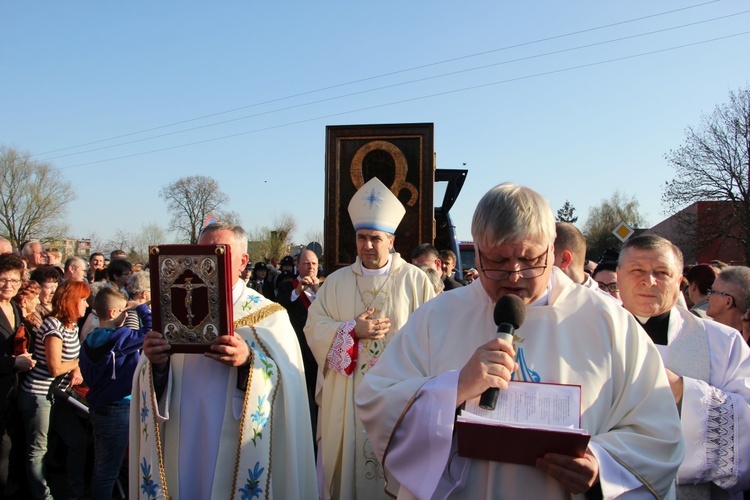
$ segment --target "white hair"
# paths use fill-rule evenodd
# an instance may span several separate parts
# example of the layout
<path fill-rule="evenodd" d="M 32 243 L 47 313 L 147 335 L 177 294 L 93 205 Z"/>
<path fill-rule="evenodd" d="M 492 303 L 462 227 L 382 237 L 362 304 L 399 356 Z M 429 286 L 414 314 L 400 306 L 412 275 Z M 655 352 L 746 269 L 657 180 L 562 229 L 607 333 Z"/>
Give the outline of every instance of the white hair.
<path fill-rule="evenodd" d="M 509 183 L 504 183 L 494 187 L 484 195 L 477 205 L 473 216 L 471 230 L 475 243 L 497 246 L 510 242 L 531 239 L 553 245 L 556 235 L 555 219 L 551 208 L 547 201 L 537 192 L 529 188 Z"/>

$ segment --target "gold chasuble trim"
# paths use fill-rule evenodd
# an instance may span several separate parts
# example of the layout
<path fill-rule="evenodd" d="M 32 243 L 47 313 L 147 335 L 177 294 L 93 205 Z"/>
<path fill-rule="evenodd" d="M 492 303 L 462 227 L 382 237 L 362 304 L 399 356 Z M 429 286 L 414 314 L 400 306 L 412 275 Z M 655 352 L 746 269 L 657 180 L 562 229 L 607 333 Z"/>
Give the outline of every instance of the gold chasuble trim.
<path fill-rule="evenodd" d="M 237 490 L 237 486 L 247 412 L 250 397 L 253 374 L 253 367 L 255 363 L 255 350 L 248 345 L 249 351 L 248 363 L 250 367 L 243 403 L 243 407 L 239 425 L 239 434 L 231 490 L 232 494 Z M 234 322 L 234 330 L 244 327 L 250 327 L 253 333 L 253 337 L 266 356 L 270 357 L 270 352 L 267 347 L 257 334 L 255 324 L 278 312 L 286 310 L 281 305 L 274 303 L 259 310 Z M 152 411 L 153 416 L 158 462 L 158 470 L 164 499 L 170 499 L 163 460 L 160 431 L 157 420 L 156 411 Z M 273 443 L 273 411 L 274 405 L 282 379 L 281 371 L 276 364 L 277 379 L 271 396 L 269 414 L 269 443 Z M 269 452 L 268 473 L 266 477 L 266 498 L 269 498 L 271 482 L 272 456 L 272 446 L 269 445 Z M 149 380 L 152 392 L 151 397 L 155 409 L 157 405 L 156 396 L 153 390 L 152 368 L 149 360 Z"/>
<path fill-rule="evenodd" d="M 285 311 L 284 307 L 277 303 L 273 303 L 258 310 L 238 320 L 234 321 L 234 329 L 236 330 L 242 327 L 248 326 L 252 326 L 257 323 L 277 312 Z M 255 335 L 258 342 L 263 345 L 256 335 Z M 268 353 L 268 350 L 263 346 L 264 350 Z"/>

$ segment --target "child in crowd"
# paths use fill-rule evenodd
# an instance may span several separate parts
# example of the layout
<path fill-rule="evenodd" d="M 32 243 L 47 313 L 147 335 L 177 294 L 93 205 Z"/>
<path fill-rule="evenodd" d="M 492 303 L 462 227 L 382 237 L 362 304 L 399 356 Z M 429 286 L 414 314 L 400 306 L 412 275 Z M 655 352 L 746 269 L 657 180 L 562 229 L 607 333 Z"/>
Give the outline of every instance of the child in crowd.
<path fill-rule="evenodd" d="M 81 371 L 89 389 L 87 399 L 90 409 L 90 419 L 93 429 L 95 454 L 91 490 L 91 499 L 112 499 L 112 491 L 118 476 L 128 443 L 129 410 L 132 379 L 140 357 L 140 352 L 146 333 L 152 328 L 152 317 L 148 302 L 129 302 L 123 292 L 110 288 L 102 288 L 94 299 L 94 309 L 99 319 L 99 326 L 86 337 L 81 350 L 80 361 Z M 141 326 L 137 331 L 124 325 L 127 312 L 134 307 L 139 317 Z"/>

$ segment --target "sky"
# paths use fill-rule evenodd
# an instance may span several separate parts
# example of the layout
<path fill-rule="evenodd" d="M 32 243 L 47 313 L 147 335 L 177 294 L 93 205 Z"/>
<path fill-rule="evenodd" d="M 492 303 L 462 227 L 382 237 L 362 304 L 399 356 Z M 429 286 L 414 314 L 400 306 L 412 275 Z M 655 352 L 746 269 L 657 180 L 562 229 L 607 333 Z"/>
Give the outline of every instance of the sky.
<path fill-rule="evenodd" d="M 664 155 L 683 144 L 686 127 L 700 125 L 701 118 L 750 81 L 747 59 L 750 48 L 750 4 L 743 0 L 701 1 L 475 1 L 413 0 L 285 2 L 209 1 L 0 1 L 0 146 L 12 147 L 54 165 L 78 193 L 63 215 L 73 238 L 110 239 L 118 231 L 135 232 L 152 223 L 167 229 L 170 216 L 158 190 L 182 176 L 213 176 L 230 199 L 226 209 L 239 213 L 247 230 L 270 225 L 286 212 L 297 220 L 296 243 L 307 243 L 304 236 L 324 230 L 325 126 L 355 124 L 434 123 L 437 168 L 468 168 L 466 183 L 451 213 L 459 239 L 470 240 L 470 222 L 477 201 L 493 185 L 508 181 L 532 187 L 546 197 L 555 211 L 570 200 L 582 227 L 590 210 L 617 191 L 637 199 L 648 228 L 669 216 L 661 202 L 663 185 L 675 176 Z"/>

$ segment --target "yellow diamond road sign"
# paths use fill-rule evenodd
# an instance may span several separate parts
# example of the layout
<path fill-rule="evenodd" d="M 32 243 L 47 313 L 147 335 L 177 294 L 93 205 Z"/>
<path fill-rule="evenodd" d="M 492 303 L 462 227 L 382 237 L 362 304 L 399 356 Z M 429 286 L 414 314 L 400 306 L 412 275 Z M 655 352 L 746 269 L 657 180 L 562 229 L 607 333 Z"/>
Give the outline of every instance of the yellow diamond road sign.
<path fill-rule="evenodd" d="M 614 229 L 613 233 L 620 241 L 624 242 L 634 233 L 634 229 L 624 222 L 622 222 Z"/>

